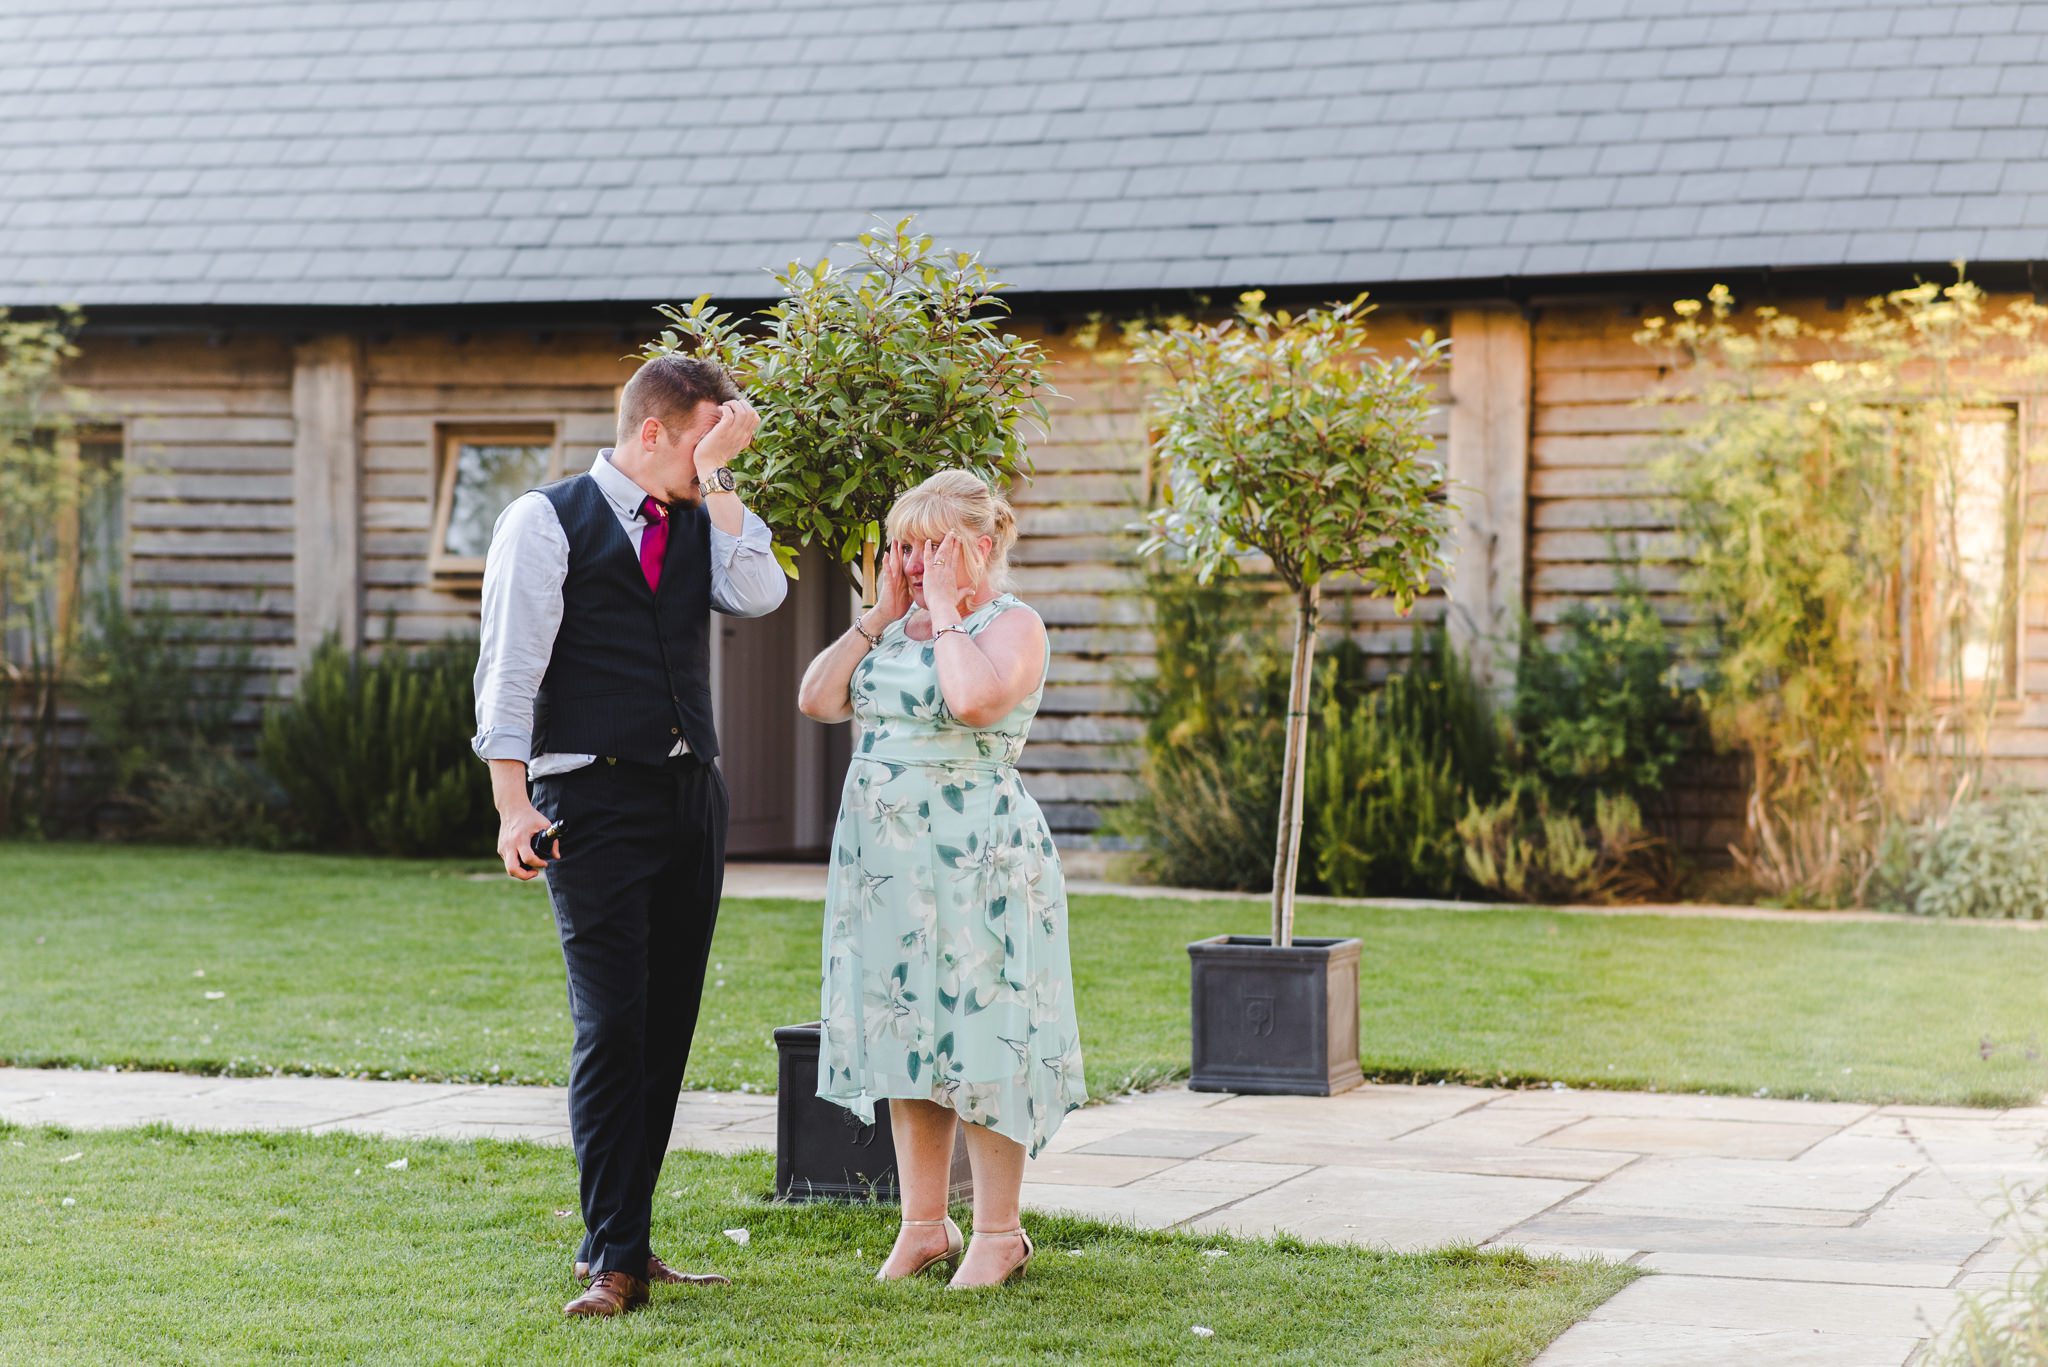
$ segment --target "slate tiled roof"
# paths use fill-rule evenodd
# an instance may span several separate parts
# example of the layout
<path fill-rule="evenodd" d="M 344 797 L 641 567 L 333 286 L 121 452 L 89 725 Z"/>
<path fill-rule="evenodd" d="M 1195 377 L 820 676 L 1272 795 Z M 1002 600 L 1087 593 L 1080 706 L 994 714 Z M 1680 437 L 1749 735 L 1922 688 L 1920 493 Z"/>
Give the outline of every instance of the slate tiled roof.
<path fill-rule="evenodd" d="M 815 256 L 880 216 L 915 210 L 942 241 L 974 246 L 1023 290 L 1079 290 L 1464 280 L 1622 271 L 2048 258 L 2048 4 L 1951 0 L 888 0 L 255 0 L 0 0 L 0 303 L 343 305 L 660 299 L 765 293 L 764 264 Z"/>

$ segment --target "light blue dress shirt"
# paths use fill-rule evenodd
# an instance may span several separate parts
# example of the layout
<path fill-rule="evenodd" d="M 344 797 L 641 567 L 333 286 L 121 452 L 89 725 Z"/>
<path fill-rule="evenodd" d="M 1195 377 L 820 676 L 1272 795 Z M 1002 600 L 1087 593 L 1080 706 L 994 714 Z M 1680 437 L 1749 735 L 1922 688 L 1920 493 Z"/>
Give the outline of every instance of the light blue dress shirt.
<path fill-rule="evenodd" d="M 563 613 L 562 589 L 568 571 L 569 545 L 553 505 L 538 491 L 527 492 L 507 506 L 496 522 L 487 555 L 482 594 L 480 655 L 475 680 L 478 731 L 471 744 L 480 758 L 525 760 L 532 779 L 567 772 L 592 762 L 596 756 L 560 753 L 532 756 L 534 701 L 551 656 Z M 756 514 L 746 510 L 739 537 L 710 525 L 711 607 L 729 616 L 754 617 L 773 611 L 786 597 L 787 579 L 774 557 L 769 529 Z M 618 518 L 636 555 L 648 522 L 639 510 L 648 493 L 611 463 L 612 448 L 601 449 L 589 472 Z"/>

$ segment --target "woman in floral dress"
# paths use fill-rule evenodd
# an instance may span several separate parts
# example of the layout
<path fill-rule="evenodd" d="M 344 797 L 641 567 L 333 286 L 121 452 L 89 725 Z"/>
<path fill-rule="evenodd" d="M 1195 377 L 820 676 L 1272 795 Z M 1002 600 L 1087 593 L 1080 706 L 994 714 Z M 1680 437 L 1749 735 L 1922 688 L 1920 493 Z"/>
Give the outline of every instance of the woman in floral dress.
<path fill-rule="evenodd" d="M 942 1265 L 955 1266 L 954 1286 L 992 1285 L 1020 1272 L 1032 1249 L 1017 1216 L 1023 1165 L 1086 1098 L 1067 940 L 1067 908 L 1060 865 L 1043 815 L 1019 779 L 1016 765 L 1042 694 L 1049 657 L 1046 629 L 1035 613 L 1007 590 L 1007 553 L 1017 534 L 1009 504 L 969 471 L 939 473 L 899 499 L 889 515 L 876 604 L 806 670 L 799 707 L 817 721 L 857 720 L 859 733 L 835 828 L 825 911 L 818 1094 L 872 1122 L 876 1100 L 888 1098 L 903 1202 L 903 1227 L 878 1276 L 888 1281 Z M 965 1119 L 974 1190 L 972 1246 L 946 1215 L 946 1194 L 957 1119 Z"/>

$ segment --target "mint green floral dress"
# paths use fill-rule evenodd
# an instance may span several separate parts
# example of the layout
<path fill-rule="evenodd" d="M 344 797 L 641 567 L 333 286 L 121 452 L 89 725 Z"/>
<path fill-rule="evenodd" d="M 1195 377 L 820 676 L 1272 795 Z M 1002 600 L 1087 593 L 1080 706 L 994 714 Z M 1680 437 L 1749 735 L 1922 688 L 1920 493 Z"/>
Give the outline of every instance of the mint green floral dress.
<path fill-rule="evenodd" d="M 976 731 L 953 720 L 940 693 L 934 642 L 909 639 L 899 618 L 856 668 L 849 682 L 858 737 L 835 828 L 827 890 L 821 998 L 823 1029 L 817 1093 L 871 1123 L 878 1098 L 930 1099 L 1037 1152 L 1086 1096 L 1072 986 L 1063 876 L 1047 824 L 1016 768 L 1044 683 L 998 723 Z M 963 619 L 971 634 L 1021 601 L 1004 593 Z"/>

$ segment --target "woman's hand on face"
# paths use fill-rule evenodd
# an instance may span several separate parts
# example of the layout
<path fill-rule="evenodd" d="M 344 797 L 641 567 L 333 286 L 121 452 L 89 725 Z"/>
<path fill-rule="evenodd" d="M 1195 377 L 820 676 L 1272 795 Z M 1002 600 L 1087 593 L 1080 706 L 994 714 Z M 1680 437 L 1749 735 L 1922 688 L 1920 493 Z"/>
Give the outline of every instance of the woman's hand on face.
<path fill-rule="evenodd" d="M 903 617 L 913 605 L 912 593 L 904 557 L 899 546 L 892 544 L 884 553 L 878 570 L 876 602 L 873 609 L 879 626 L 884 626 Z"/>
<path fill-rule="evenodd" d="M 924 583 L 926 611 L 935 613 L 944 605 L 949 616 L 957 618 L 965 614 L 964 602 L 972 593 L 974 585 L 965 579 L 964 544 L 956 531 L 949 531 L 942 541 L 935 543 L 926 541 Z"/>

